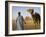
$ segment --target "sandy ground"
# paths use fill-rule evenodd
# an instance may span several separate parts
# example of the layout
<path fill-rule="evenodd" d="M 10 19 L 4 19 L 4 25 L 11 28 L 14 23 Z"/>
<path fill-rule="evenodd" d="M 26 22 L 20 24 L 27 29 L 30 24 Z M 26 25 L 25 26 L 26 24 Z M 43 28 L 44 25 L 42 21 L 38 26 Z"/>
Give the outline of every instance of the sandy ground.
<path fill-rule="evenodd" d="M 35 29 L 40 29 L 40 25 L 39 24 L 35 24 L 34 21 L 33 21 L 30 19 L 26 20 L 28 19 L 25 19 L 26 24 L 24 24 L 24 30 L 28 30 Z M 15 20 L 12 20 L 12 29 L 15 30 L 16 30 L 16 24 Z"/>

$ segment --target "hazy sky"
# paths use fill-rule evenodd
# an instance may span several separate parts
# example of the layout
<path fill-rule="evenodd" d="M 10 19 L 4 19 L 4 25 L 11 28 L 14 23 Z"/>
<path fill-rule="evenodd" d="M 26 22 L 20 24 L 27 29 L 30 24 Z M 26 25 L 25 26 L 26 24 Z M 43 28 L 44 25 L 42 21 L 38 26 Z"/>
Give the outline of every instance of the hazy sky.
<path fill-rule="evenodd" d="M 17 6 L 13 6 L 12 9 L 12 15 L 14 20 L 18 15 L 18 12 L 21 12 L 21 14 L 23 17 L 28 16 L 32 17 L 31 16 L 30 13 L 26 11 L 28 10 L 26 9 L 34 9 L 34 12 L 36 12 L 40 14 L 40 7 L 27 7 Z"/>

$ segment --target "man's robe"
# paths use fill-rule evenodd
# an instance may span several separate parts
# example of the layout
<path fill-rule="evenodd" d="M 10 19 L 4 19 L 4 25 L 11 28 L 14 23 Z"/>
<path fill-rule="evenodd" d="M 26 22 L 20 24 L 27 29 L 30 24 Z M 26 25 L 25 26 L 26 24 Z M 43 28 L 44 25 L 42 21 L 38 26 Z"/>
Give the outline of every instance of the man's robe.
<path fill-rule="evenodd" d="M 23 16 L 18 16 L 16 20 L 16 26 L 17 30 L 23 30 L 24 29 L 23 26 Z"/>

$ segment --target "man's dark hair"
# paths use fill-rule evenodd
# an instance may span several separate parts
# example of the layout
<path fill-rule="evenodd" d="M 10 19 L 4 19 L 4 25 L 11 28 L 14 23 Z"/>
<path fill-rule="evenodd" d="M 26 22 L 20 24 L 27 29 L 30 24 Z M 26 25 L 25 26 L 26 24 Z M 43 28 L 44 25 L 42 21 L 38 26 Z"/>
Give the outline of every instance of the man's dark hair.
<path fill-rule="evenodd" d="M 17 13 L 20 14 L 20 12 Z"/>
<path fill-rule="evenodd" d="M 18 16 L 19 15 L 22 13 L 18 12 Z"/>

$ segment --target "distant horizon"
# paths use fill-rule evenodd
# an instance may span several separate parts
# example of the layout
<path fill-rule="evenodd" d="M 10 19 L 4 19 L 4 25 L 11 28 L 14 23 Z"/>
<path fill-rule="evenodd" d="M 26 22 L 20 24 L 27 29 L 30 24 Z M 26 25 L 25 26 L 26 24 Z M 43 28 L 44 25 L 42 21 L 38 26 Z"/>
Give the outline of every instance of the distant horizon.
<path fill-rule="evenodd" d="M 27 9 L 34 9 L 34 12 L 36 12 L 40 14 L 40 9 L 41 11 L 40 7 L 27 7 L 17 6 L 13 6 L 12 9 L 12 18 L 15 19 L 17 18 L 18 14 L 18 12 L 21 12 L 21 15 L 25 18 L 27 16 L 31 17 L 31 15 L 28 11 L 27 13 Z"/>

